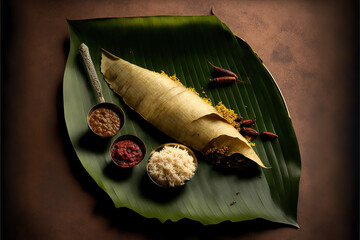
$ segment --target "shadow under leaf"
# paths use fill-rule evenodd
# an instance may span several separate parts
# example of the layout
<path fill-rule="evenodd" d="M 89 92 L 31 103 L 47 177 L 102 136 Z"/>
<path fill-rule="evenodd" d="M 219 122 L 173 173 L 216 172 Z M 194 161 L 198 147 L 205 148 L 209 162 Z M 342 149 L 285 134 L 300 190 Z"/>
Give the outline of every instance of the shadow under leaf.
<path fill-rule="evenodd" d="M 79 146 L 82 148 L 93 151 L 94 152 L 103 152 L 107 150 L 110 142 L 111 140 L 111 138 L 102 138 L 96 135 L 89 130 L 79 138 Z"/>
<path fill-rule="evenodd" d="M 118 166 L 112 161 L 110 163 L 105 166 L 104 171 L 105 175 L 106 175 L 113 180 L 118 181 L 123 181 L 129 179 L 132 173 L 133 169 L 134 168 L 122 168 Z"/>
<path fill-rule="evenodd" d="M 179 187 L 175 188 L 163 188 L 155 184 L 149 177 L 145 171 L 144 176 L 143 174 L 140 184 L 140 191 L 143 196 L 149 200 L 161 203 L 167 203 L 175 199 L 180 195 L 183 190 L 184 186 Z"/>

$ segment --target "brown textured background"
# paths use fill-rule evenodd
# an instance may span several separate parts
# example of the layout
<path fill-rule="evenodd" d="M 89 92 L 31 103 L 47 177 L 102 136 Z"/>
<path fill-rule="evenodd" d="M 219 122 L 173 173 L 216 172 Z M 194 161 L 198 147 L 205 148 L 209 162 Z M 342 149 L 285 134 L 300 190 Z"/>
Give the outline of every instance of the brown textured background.
<path fill-rule="evenodd" d="M 2 10 L 1 107 L 2 118 L 1 145 L 1 239 L 169 239 L 176 231 L 175 239 L 358 239 L 359 149 L 359 82 L 358 41 L 359 31 L 358 0 L 313 1 L 217 0 L 180 1 L 172 0 L 103 0 L 56 1 L 40 0 L 3 0 L 1 6 Z M 240 223 L 226 223 L 205 227 L 185 219 L 177 223 L 160 224 L 157 220 L 146 219 L 126 209 L 115 210 L 109 199 L 94 183 L 77 160 L 69 141 L 64 123 L 62 103 L 62 82 L 69 37 L 66 19 L 163 15 L 208 15 L 212 6 L 215 10 L 215 14 L 236 34 L 249 43 L 262 59 L 279 84 L 287 103 L 298 139 L 302 158 L 302 171 L 298 209 L 298 220 L 301 228 L 297 229 L 259 220 Z"/>

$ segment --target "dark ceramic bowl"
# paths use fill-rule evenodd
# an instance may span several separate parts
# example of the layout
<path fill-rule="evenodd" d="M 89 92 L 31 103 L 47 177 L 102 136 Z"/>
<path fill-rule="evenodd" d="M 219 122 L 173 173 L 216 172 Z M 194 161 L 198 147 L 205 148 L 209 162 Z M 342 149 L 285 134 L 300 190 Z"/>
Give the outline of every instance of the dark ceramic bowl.
<path fill-rule="evenodd" d="M 109 150 L 112 161 L 118 166 L 124 168 L 130 168 L 135 166 L 139 164 L 143 159 L 146 153 L 146 148 L 144 142 L 139 138 L 133 135 L 123 135 L 115 139 L 111 145 Z M 117 159 L 114 157 L 112 153 L 115 146 L 115 144 L 116 144 L 121 141 L 126 141 L 124 140 L 129 140 L 137 144 L 139 147 L 142 153 L 142 156 L 137 159 L 136 161 L 132 162 L 126 159 Z"/>

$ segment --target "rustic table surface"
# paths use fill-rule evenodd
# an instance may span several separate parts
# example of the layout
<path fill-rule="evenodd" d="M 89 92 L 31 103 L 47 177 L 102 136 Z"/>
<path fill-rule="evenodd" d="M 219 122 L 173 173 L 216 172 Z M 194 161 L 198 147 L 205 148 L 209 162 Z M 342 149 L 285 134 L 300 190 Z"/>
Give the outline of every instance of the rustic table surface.
<path fill-rule="evenodd" d="M 1 167 L 2 239 L 216 239 L 358 239 L 358 199 L 359 115 L 358 94 L 359 86 L 358 39 L 359 33 L 358 16 L 359 2 L 354 0 L 313 1 L 215 0 L 182 1 L 170 0 L 102 0 L 59 1 L 37 0 L 3 0 L 2 5 L 2 51 L 1 108 L 2 112 Z M 166 15 L 208 15 L 212 7 L 215 13 L 232 31 L 250 44 L 264 62 L 276 80 L 287 102 L 299 143 L 302 161 L 298 214 L 299 229 L 259 220 L 239 223 L 226 222 L 215 226 L 204 226 L 188 220 L 163 224 L 153 219 L 146 219 L 129 210 L 114 208 L 112 202 L 83 169 L 72 148 L 64 121 L 62 91 L 63 76 L 69 44 L 69 36 L 66 19 Z"/>

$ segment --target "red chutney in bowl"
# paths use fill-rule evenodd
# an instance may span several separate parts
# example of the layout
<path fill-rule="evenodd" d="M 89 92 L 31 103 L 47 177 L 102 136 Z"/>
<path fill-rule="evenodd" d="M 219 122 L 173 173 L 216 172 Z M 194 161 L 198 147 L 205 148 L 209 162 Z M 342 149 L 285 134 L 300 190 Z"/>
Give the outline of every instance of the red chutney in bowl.
<path fill-rule="evenodd" d="M 118 166 L 123 167 L 132 167 L 136 165 L 141 162 L 144 156 L 144 154 L 142 150 L 139 145 L 135 142 L 131 140 L 121 140 L 115 143 L 114 143 L 111 149 L 111 157 Z"/>

